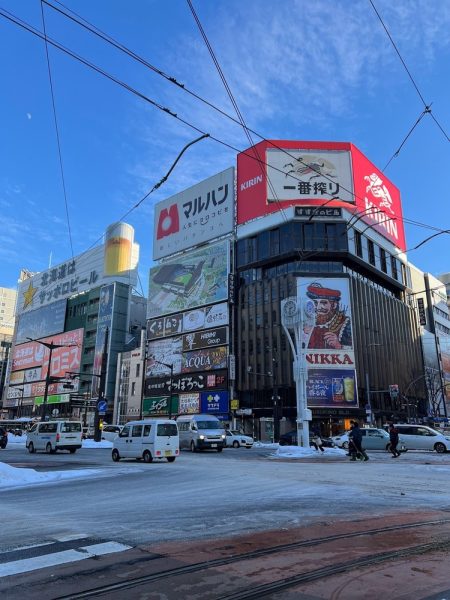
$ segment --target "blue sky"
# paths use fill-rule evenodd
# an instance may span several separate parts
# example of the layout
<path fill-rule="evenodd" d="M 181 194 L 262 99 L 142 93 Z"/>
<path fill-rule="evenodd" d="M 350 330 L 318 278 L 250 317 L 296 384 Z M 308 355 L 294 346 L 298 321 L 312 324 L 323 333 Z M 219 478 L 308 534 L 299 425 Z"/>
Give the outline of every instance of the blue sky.
<path fill-rule="evenodd" d="M 353 141 L 378 167 L 383 169 L 423 110 L 423 105 L 368 0 L 271 1 L 267 0 L 192 0 L 248 126 L 270 139 Z M 49 48 L 74 251 L 77 255 L 99 239 L 107 225 L 119 219 L 164 175 L 183 146 L 199 134 L 55 49 Z M 44 42 L 0 17 L 0 65 L 3 83 L 0 98 L 0 285 L 14 288 L 22 266 L 34 272 L 47 268 L 51 252 L 53 265 L 71 256 L 58 158 Z M 232 108 L 185 0 L 65 0 L 65 5 L 213 103 L 232 114 Z M 449 136 L 450 126 L 450 3 L 436 0 L 375 1 L 376 5 L 427 103 Z M 47 34 L 195 125 L 237 148 L 246 149 L 248 141 L 240 128 L 155 74 L 45 6 Z M 450 229 L 450 209 L 447 180 L 450 145 L 429 114 L 424 117 L 385 173 L 401 190 L 405 218 L 443 229 Z M 235 152 L 209 139 L 190 148 L 166 184 L 126 219 L 135 227 L 135 238 L 141 247 L 140 277 L 145 294 L 152 251 L 153 204 L 235 163 Z M 448 234 L 443 234 L 408 256 L 420 269 L 436 274 L 450 270 Z M 39 0 L 1 0 L 0 6 L 42 31 Z M 406 227 L 407 248 L 412 248 L 435 231 L 409 223 Z"/>

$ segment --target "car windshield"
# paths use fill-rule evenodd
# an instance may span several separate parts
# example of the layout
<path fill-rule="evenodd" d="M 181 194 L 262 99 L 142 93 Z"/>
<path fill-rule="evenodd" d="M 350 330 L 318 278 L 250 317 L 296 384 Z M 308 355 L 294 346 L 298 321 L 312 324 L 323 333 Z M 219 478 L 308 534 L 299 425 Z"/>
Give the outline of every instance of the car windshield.
<path fill-rule="evenodd" d="M 235 430 L 231 430 L 231 434 L 234 435 L 242 435 L 239 431 Z"/>
<path fill-rule="evenodd" d="M 220 429 L 221 427 L 217 422 L 213 421 L 197 421 L 197 427 L 199 430 L 214 429 Z"/>

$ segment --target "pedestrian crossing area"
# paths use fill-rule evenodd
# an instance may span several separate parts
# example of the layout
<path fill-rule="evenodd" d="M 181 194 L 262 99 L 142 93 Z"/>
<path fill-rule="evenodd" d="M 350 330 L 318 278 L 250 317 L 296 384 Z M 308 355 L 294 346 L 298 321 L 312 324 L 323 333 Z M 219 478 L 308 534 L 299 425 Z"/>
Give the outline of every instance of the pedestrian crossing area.
<path fill-rule="evenodd" d="M 0 578 L 21 574 L 49 567 L 71 563 L 108 554 L 126 551 L 133 547 L 114 541 L 106 540 L 78 534 L 78 535 L 59 536 L 54 539 L 35 544 L 10 549 L 0 553 Z"/>

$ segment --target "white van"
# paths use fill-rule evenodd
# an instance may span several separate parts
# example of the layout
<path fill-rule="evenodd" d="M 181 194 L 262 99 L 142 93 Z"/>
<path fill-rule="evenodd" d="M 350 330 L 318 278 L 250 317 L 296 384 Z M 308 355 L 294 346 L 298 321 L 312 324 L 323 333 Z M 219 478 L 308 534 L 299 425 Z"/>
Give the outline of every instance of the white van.
<path fill-rule="evenodd" d="M 400 442 L 404 442 L 407 448 L 413 450 L 433 450 L 439 453 L 444 453 L 450 450 L 450 437 L 446 436 L 430 427 L 424 425 L 402 424 L 396 424 L 395 426 L 399 433 Z"/>
<path fill-rule="evenodd" d="M 226 436 L 225 431 L 221 422 L 217 417 L 207 414 L 197 414 L 193 415 L 184 415 L 177 418 L 180 440 L 180 447 L 189 449 L 193 452 L 206 449 L 213 449 L 220 453 L 226 445 Z"/>
<path fill-rule="evenodd" d="M 175 421 L 166 419 L 148 419 L 129 422 L 124 426 L 119 434 L 113 441 L 112 460 L 116 462 L 123 458 L 134 458 L 149 463 L 156 459 L 161 459 L 166 458 L 168 462 L 174 462 L 179 453 L 179 438 L 177 425 Z"/>
<path fill-rule="evenodd" d="M 27 433 L 26 447 L 31 454 L 41 449 L 48 453 L 54 453 L 58 450 L 67 450 L 72 454 L 82 447 L 82 422 L 58 420 L 60 421 L 48 421 L 36 423 Z"/>

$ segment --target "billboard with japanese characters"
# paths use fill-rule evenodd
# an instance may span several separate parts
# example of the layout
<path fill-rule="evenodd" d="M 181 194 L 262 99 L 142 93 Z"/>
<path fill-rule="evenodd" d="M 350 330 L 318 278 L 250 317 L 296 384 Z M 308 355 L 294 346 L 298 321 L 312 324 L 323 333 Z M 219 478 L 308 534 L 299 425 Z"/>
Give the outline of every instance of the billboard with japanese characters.
<path fill-rule="evenodd" d="M 302 344 L 305 350 L 304 358 L 307 370 L 307 398 L 309 407 L 358 407 L 358 401 L 356 379 L 353 324 L 349 280 L 343 277 L 338 278 L 297 278 L 297 297 L 301 299 L 302 317 Z"/>
<path fill-rule="evenodd" d="M 201 400 L 201 412 L 213 414 L 218 413 L 229 413 L 229 395 L 228 391 L 212 391 L 210 392 L 203 392 L 200 394 Z"/>
<path fill-rule="evenodd" d="M 181 373 L 182 357 L 182 338 L 178 336 L 153 341 L 148 343 L 146 367 L 146 377 L 157 377 L 163 374 L 170 374 L 171 370 L 169 365 L 172 365 L 172 370 L 173 374 Z"/>
<path fill-rule="evenodd" d="M 137 282 L 137 268 L 139 256 L 139 246 L 133 242 L 133 228 L 123 223 L 117 223 L 107 228 L 106 243 L 37 274 L 25 280 L 19 284 L 17 303 L 17 315 L 51 304 L 57 300 L 66 299 L 72 296 L 114 281 L 135 286 Z"/>
<path fill-rule="evenodd" d="M 328 208 L 343 207 L 356 215 L 398 248 L 406 250 L 400 192 L 390 180 L 365 157 L 353 144 L 346 142 L 322 142 L 275 140 L 265 140 L 238 155 L 237 162 L 237 224 L 241 225 L 254 219 L 280 211 L 280 202 L 282 207 L 304 205 L 318 207 L 326 203 Z"/>
<path fill-rule="evenodd" d="M 16 345 L 27 341 L 27 338 L 38 339 L 64 331 L 65 320 L 67 300 L 63 299 L 51 303 L 35 310 L 22 313 L 19 318 L 16 333 Z"/>
<path fill-rule="evenodd" d="M 190 252 L 150 269 L 147 318 L 151 319 L 155 317 L 178 312 L 227 300 L 228 294 L 228 276 L 230 268 L 230 246 L 228 240 L 219 243 L 206 246 L 198 250 Z"/>
<path fill-rule="evenodd" d="M 146 397 L 162 396 L 166 395 L 182 393 L 198 392 L 209 390 L 222 390 L 227 389 L 228 381 L 227 369 L 200 373 L 198 372 L 174 375 L 172 377 L 168 374 L 147 378 L 145 381 L 144 393 Z"/>
<path fill-rule="evenodd" d="M 157 260 L 179 252 L 232 232 L 234 223 L 234 168 L 231 167 L 171 197 L 155 205 L 153 245 L 153 259 Z"/>
<path fill-rule="evenodd" d="M 65 375 L 67 371 L 79 372 L 80 368 L 84 329 L 82 328 L 46 338 L 40 341 L 54 344 L 51 360 L 50 375 L 56 377 L 61 377 Z M 47 374 L 50 351 L 47 347 L 35 341 L 15 346 L 12 352 L 12 371 L 24 370 L 28 370 L 41 367 L 41 376 L 44 380 Z"/>
<path fill-rule="evenodd" d="M 94 360 L 92 372 L 97 375 L 101 375 L 102 362 L 107 332 L 109 332 L 108 344 L 106 349 L 109 357 L 109 350 L 111 346 L 111 333 L 114 307 L 115 287 L 115 283 L 102 286 L 100 292 L 99 305 L 97 321 L 97 328 L 94 355 Z M 98 377 L 93 377 L 91 385 L 92 395 L 98 392 L 100 382 Z"/>
<path fill-rule="evenodd" d="M 229 321 L 228 304 L 222 303 L 168 316 L 151 319 L 147 320 L 147 339 L 152 340 L 208 328 L 217 327 L 221 325 L 228 325 Z"/>

